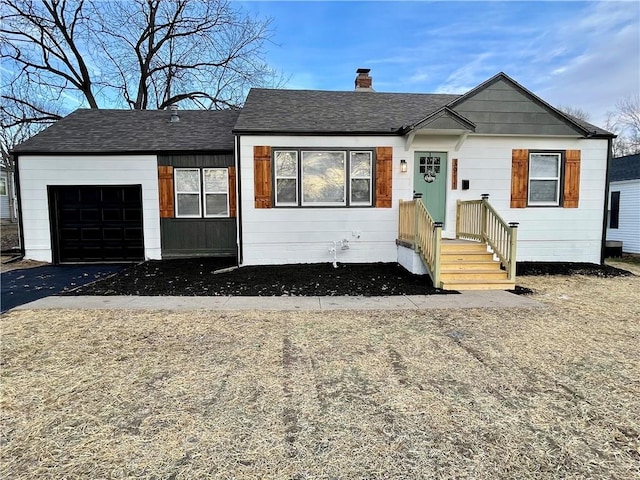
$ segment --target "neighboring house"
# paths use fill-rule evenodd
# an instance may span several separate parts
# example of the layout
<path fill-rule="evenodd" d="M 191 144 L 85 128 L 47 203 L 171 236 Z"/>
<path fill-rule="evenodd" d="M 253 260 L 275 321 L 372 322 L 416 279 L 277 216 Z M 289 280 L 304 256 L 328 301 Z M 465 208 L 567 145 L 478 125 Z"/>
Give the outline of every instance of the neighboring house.
<path fill-rule="evenodd" d="M 15 189 L 13 173 L 3 167 L 0 171 L 0 219 L 15 222 L 17 218 L 17 203 L 15 195 Z"/>
<path fill-rule="evenodd" d="M 237 255 L 239 265 L 332 262 L 400 262 L 419 272 L 406 250 L 419 252 L 424 260 L 430 247 L 413 241 L 414 236 L 424 242 L 422 231 L 438 229 L 443 238 L 482 239 L 468 214 L 486 193 L 493 210 L 507 222 L 519 222 L 517 260 L 600 262 L 608 154 L 612 134 L 561 113 L 501 72 L 464 95 L 383 93 L 373 91 L 369 70 L 359 69 L 354 92 L 252 89 L 241 112 L 181 111 L 179 122 L 172 122 L 170 112 L 79 110 L 17 147 L 25 257 L 53 262 L 156 259 L 187 255 Z M 430 227 L 413 223 L 423 202 L 429 214 Z M 430 252 L 426 269 L 432 276 L 439 265 L 428 263 L 438 256 Z M 406 241 L 407 228 L 417 229 Z"/>
<path fill-rule="evenodd" d="M 612 159 L 609 176 L 609 212 L 606 237 L 608 241 L 622 241 L 622 252 L 640 254 L 640 153 Z"/>

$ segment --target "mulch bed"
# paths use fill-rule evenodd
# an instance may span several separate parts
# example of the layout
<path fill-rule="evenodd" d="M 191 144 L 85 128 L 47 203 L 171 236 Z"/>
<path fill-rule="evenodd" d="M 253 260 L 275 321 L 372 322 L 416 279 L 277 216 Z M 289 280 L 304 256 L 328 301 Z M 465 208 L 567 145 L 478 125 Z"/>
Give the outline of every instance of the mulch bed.
<path fill-rule="evenodd" d="M 79 288 L 68 294 L 76 295 L 203 296 L 367 296 L 455 294 L 434 288 L 429 276 L 412 275 L 398 264 L 388 263 L 358 264 L 339 264 L 335 269 L 331 263 L 315 264 L 244 267 L 220 273 L 213 273 L 234 263 L 228 259 L 199 258 L 191 259 L 152 261 L 133 266 L 111 277 L 91 285 Z"/>
<path fill-rule="evenodd" d="M 459 292 L 436 289 L 428 276 L 412 275 L 396 263 L 340 264 L 335 269 L 330 263 L 315 264 L 243 267 L 216 273 L 235 264 L 235 258 L 191 258 L 175 260 L 151 261 L 132 266 L 108 278 L 63 294 L 74 295 L 194 296 L 374 296 L 454 294 Z M 517 276 L 532 275 L 536 276 L 553 275 L 585 275 L 601 277 L 628 276 L 632 273 L 609 266 L 584 263 L 551 263 L 523 262 L 518 264 Z M 523 286 L 517 286 L 510 292 L 521 295 L 532 294 L 532 290 Z"/>

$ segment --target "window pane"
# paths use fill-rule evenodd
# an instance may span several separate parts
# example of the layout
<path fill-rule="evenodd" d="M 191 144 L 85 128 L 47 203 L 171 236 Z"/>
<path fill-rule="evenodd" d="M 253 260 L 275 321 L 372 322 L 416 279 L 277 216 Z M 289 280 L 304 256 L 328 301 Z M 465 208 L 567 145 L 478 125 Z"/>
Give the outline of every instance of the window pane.
<path fill-rule="evenodd" d="M 199 170 L 175 170 L 176 190 L 180 192 L 200 192 Z"/>
<path fill-rule="evenodd" d="M 6 180 L 5 178 L 1 178 L 0 181 L 0 195 L 4 196 L 7 195 L 7 187 Z"/>
<path fill-rule="evenodd" d="M 276 197 L 277 204 L 297 204 L 296 179 L 283 179 L 279 178 L 281 179 L 277 179 L 277 199 Z"/>
<path fill-rule="evenodd" d="M 205 192 L 226 192 L 228 183 L 227 176 L 227 169 L 204 169 L 204 178 Z"/>
<path fill-rule="evenodd" d="M 371 152 L 351 152 L 351 176 L 355 178 L 367 178 L 371 177 Z"/>
<path fill-rule="evenodd" d="M 558 195 L 557 197 L 558 189 L 558 181 L 554 180 L 531 180 L 530 185 L 529 198 L 531 202 L 557 203 Z"/>
<path fill-rule="evenodd" d="M 371 200 L 370 179 L 351 179 L 351 203 L 358 204 L 370 204 Z"/>
<path fill-rule="evenodd" d="M 530 177 L 558 177 L 559 156 L 556 154 L 531 154 L 530 173 Z"/>
<path fill-rule="evenodd" d="M 308 203 L 334 203 L 345 204 L 345 152 L 302 152 L 303 174 L 303 202 Z"/>
<path fill-rule="evenodd" d="M 209 216 L 213 215 L 220 216 L 224 216 L 228 215 L 227 208 L 227 194 L 205 194 L 206 210 L 206 215 Z"/>
<path fill-rule="evenodd" d="M 296 177 L 298 168 L 297 163 L 297 152 L 291 151 L 279 151 L 275 153 L 276 171 L 276 177 Z"/>
<path fill-rule="evenodd" d="M 177 194 L 177 216 L 200 216 L 200 198 L 199 194 Z"/>

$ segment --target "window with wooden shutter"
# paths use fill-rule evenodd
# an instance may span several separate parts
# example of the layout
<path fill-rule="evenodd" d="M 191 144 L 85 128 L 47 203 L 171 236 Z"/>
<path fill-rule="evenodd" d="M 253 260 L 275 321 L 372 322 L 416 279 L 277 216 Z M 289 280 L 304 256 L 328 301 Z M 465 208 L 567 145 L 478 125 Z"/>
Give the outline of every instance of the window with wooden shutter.
<path fill-rule="evenodd" d="M 513 149 L 512 154 L 511 195 L 511 208 L 524 208 L 528 206 L 560 206 L 566 208 L 577 208 L 579 203 L 581 151 L 577 150 L 555 151 L 530 151 L 526 149 Z"/>
<path fill-rule="evenodd" d="M 271 157 L 271 146 L 254 146 L 254 184 L 255 208 L 272 208 L 272 180 Z"/>
<path fill-rule="evenodd" d="M 378 208 L 392 208 L 392 147 L 376 147 L 376 191 L 375 206 Z"/>
<path fill-rule="evenodd" d="M 159 200 L 160 218 L 174 218 L 174 195 L 173 166 L 158 166 Z"/>
<path fill-rule="evenodd" d="M 567 150 L 565 153 L 564 188 L 563 202 L 562 205 L 566 208 L 577 208 L 579 201 L 580 175 L 581 151 L 579 150 Z"/>
<path fill-rule="evenodd" d="M 511 208 L 524 208 L 527 206 L 528 188 L 528 174 L 529 152 L 525 149 L 513 149 L 512 152 L 511 190 Z"/>

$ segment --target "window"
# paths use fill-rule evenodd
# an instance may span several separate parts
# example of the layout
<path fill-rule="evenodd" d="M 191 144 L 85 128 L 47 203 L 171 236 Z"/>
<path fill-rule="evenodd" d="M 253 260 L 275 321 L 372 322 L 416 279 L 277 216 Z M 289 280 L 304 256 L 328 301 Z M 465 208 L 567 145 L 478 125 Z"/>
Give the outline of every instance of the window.
<path fill-rule="evenodd" d="M 6 196 L 8 195 L 7 190 L 7 177 L 3 176 L 1 177 L 0 178 L 0 196 Z"/>
<path fill-rule="evenodd" d="M 225 168 L 209 168 L 203 170 L 204 179 L 205 217 L 227 217 L 229 209 L 228 202 L 228 170 Z"/>
<path fill-rule="evenodd" d="M 528 204 L 533 206 L 538 205 L 546 205 L 555 206 L 559 205 L 560 193 L 561 153 L 530 153 L 529 162 L 529 167 Z"/>
<path fill-rule="evenodd" d="M 372 201 L 372 152 L 364 151 L 355 151 L 351 153 L 350 171 L 351 170 L 350 200 L 352 205 L 371 205 Z"/>
<path fill-rule="evenodd" d="M 176 217 L 185 218 L 201 218 L 204 211 L 204 217 L 229 217 L 228 168 L 176 168 L 174 170 Z"/>
<path fill-rule="evenodd" d="M 339 149 L 329 150 L 274 149 L 275 206 L 372 206 L 373 156 L 372 151 Z"/>
<path fill-rule="evenodd" d="M 619 227 L 620 200 L 620 191 L 612 191 L 611 194 L 611 205 L 609 223 L 609 229 L 618 229 Z"/>
<path fill-rule="evenodd" d="M 292 205 L 294 206 L 298 204 L 298 151 L 276 151 L 275 156 L 276 206 Z"/>
<path fill-rule="evenodd" d="M 175 169 L 175 174 L 176 214 L 177 217 L 201 217 L 201 212 L 200 176 L 200 169 Z"/>

